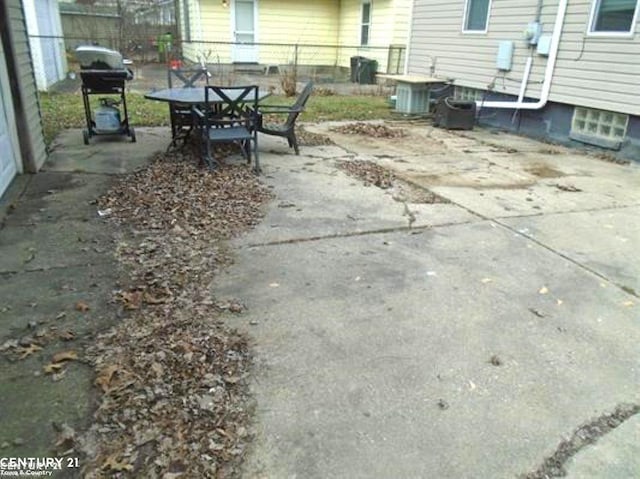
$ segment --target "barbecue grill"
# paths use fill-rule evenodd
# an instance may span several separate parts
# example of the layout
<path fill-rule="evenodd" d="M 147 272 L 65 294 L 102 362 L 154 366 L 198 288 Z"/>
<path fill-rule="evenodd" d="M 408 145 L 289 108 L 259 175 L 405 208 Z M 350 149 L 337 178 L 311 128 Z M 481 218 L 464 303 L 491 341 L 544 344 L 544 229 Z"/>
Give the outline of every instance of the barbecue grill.
<path fill-rule="evenodd" d="M 98 135 L 125 135 L 131 138 L 132 143 L 136 141 L 135 130 L 130 126 L 126 101 L 125 82 L 133 79 L 133 72 L 125 66 L 123 58 L 119 52 L 98 46 L 81 46 L 74 50 L 81 68 L 82 92 L 87 128 L 83 130 L 83 142 L 88 145 L 91 137 Z M 100 106 L 93 115 L 91 110 L 90 95 L 119 95 L 119 100 L 112 97 L 99 97 Z M 119 106 L 123 107 L 121 116 Z"/>

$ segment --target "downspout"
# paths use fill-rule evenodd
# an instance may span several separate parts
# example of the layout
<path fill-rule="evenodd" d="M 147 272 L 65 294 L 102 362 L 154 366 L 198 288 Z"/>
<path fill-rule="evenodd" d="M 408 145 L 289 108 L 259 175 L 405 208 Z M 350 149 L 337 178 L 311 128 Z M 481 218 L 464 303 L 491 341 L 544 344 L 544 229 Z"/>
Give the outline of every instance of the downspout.
<path fill-rule="evenodd" d="M 529 57 L 525 66 L 525 73 L 519 96 L 517 101 L 477 101 L 476 103 L 478 108 L 515 109 L 537 110 L 543 108 L 548 102 L 560 41 L 562 33 L 568 0 L 560 0 L 552 35 L 549 57 L 547 63 L 540 99 L 535 102 L 523 102 L 525 86 L 531 68 L 532 58 Z"/>

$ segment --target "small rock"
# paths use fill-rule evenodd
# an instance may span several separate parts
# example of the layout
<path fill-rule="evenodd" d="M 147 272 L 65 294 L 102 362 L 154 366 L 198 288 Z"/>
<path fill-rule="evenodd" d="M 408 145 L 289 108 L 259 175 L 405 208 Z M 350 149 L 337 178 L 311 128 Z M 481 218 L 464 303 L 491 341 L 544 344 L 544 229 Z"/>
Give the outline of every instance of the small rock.
<path fill-rule="evenodd" d="M 255 320 L 251 320 L 250 322 L 251 323 L 249 324 L 254 326 L 259 324 L 259 321 Z"/>
<path fill-rule="evenodd" d="M 35 329 L 37 327 L 38 323 L 35 321 L 29 321 L 27 325 L 28 329 Z"/>
<path fill-rule="evenodd" d="M 25 440 L 21 438 L 15 438 L 12 442 L 14 446 L 21 446 L 25 444 Z"/>
<path fill-rule="evenodd" d="M 10 443 L 6 441 L 5 441 L 1 444 L 0 445 L 0 449 L 5 449 L 9 447 L 10 445 Z"/>
<path fill-rule="evenodd" d="M 28 347 L 29 346 L 33 343 L 33 338 L 30 336 L 26 336 L 21 338 L 20 339 L 18 342 L 19 345 L 24 347 Z"/>
<path fill-rule="evenodd" d="M 449 408 L 449 404 L 444 400 L 443 399 L 439 399 L 437 403 L 438 407 L 442 410 L 445 410 Z"/>

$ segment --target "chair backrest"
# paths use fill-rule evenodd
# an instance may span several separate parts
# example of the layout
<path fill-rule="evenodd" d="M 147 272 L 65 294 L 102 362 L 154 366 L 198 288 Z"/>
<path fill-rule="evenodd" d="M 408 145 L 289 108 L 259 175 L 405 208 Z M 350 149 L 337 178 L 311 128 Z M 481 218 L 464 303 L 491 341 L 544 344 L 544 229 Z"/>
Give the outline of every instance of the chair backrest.
<path fill-rule="evenodd" d="M 205 106 L 209 114 L 207 117 L 211 117 L 215 119 L 235 119 L 240 118 L 251 119 L 255 118 L 258 104 L 259 87 L 255 85 L 247 86 L 234 86 L 226 87 L 209 85 L 205 87 Z"/>
<path fill-rule="evenodd" d="M 199 86 L 196 83 L 204 80 L 204 84 L 208 86 L 210 73 L 208 71 L 205 67 L 197 67 L 199 68 L 183 69 L 168 69 L 168 84 L 169 88 L 173 88 L 175 84 L 184 88 Z M 181 83 L 176 83 L 178 79 Z"/>
<path fill-rule="evenodd" d="M 305 86 L 292 107 L 292 112 L 288 116 L 285 122 L 285 127 L 292 127 L 300 113 L 303 111 L 306 104 L 312 92 L 313 88 L 313 82 L 309 81 Z"/>

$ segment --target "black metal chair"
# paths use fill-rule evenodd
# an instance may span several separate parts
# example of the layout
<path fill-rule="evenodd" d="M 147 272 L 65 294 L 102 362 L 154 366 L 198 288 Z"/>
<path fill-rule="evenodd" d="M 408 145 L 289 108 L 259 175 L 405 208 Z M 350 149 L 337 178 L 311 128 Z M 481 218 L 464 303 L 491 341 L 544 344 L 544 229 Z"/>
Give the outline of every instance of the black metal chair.
<path fill-rule="evenodd" d="M 193 118 L 190 106 L 178 103 L 169 103 L 172 139 L 169 148 L 176 146 L 178 141 L 182 140 L 184 145 L 192 132 L 193 126 Z M 183 88 L 192 88 L 200 86 L 208 85 L 210 74 L 205 67 L 187 69 L 168 69 L 168 84 L 169 88 L 173 88 L 176 83 Z"/>
<path fill-rule="evenodd" d="M 240 145 L 243 154 L 249 164 L 253 153 L 255 173 L 260 173 L 257 127 L 258 86 L 237 86 L 229 87 L 205 86 L 205 104 L 200 107 L 196 106 L 192 107 L 196 123 L 199 127 L 202 144 L 202 151 L 203 159 L 211 169 L 215 169 L 219 164 L 212 155 L 211 143 L 235 143 Z"/>
<path fill-rule="evenodd" d="M 259 105 L 258 131 L 265 134 L 283 137 L 287 139 L 289 147 L 293 147 L 296 155 L 299 155 L 299 149 L 295 131 L 295 123 L 299 115 L 304 109 L 313 89 L 313 82 L 308 82 L 293 105 L 289 106 L 277 105 Z M 288 114 L 286 120 L 280 124 L 264 124 L 263 118 L 265 114 Z"/>

